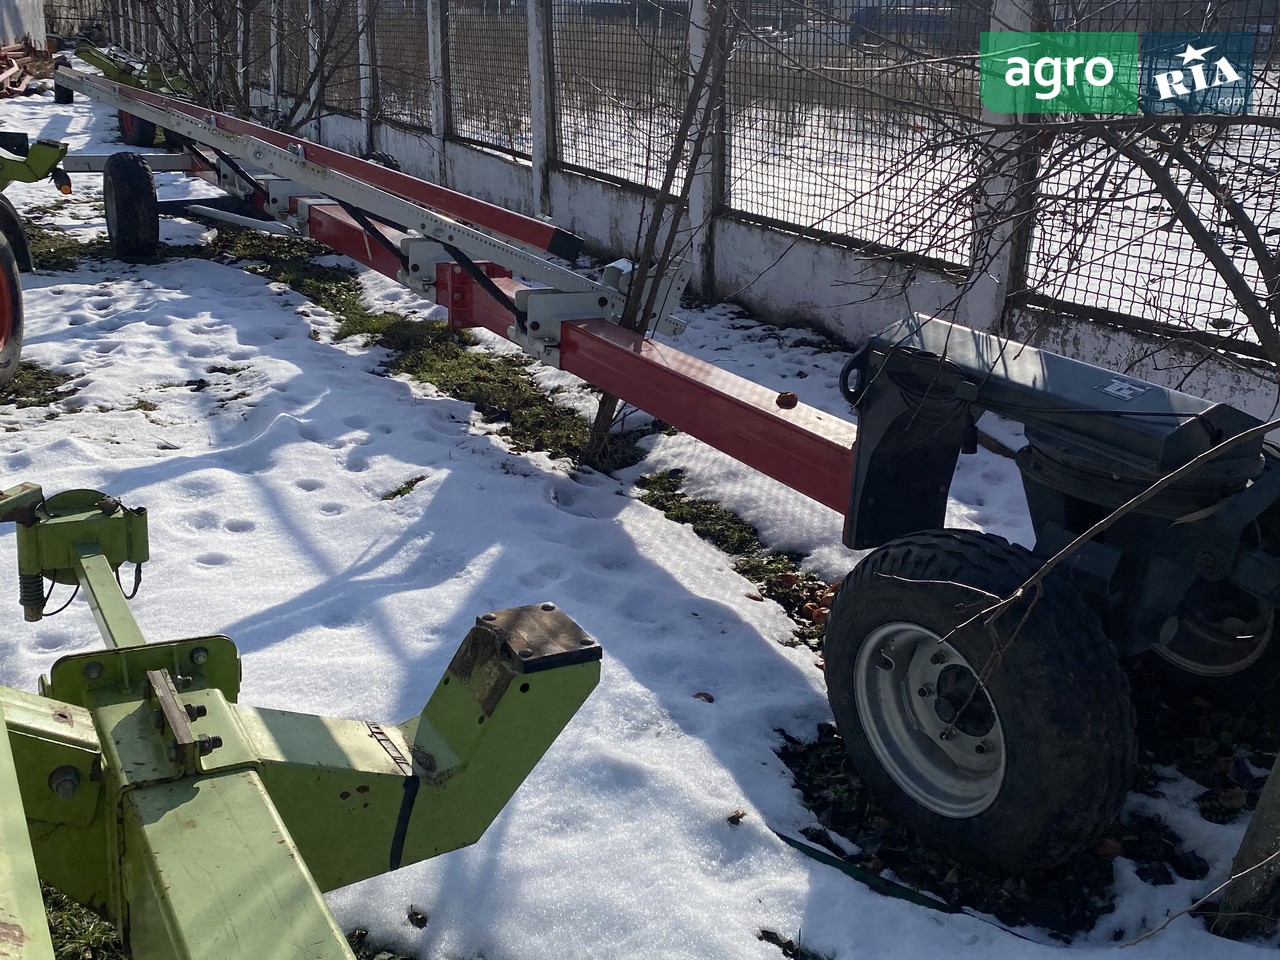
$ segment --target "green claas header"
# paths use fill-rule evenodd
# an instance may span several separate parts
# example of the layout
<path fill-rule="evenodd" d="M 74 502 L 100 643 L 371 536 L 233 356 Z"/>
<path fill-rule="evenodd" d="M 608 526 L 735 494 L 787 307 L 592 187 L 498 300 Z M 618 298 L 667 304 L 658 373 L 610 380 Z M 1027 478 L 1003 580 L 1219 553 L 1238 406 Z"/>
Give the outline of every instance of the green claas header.
<path fill-rule="evenodd" d="M 598 643 L 551 603 L 487 612 L 476 620 L 420 714 L 394 725 L 247 707 L 237 702 L 242 664 L 232 640 L 216 635 L 146 644 L 119 584 L 119 567 L 148 560 L 146 513 L 95 490 L 72 490 L 46 499 L 38 485 L 24 484 L 0 494 L 0 521 L 17 523 L 21 604 L 28 622 L 43 617 L 47 582 L 74 583 L 85 591 L 107 649 L 59 658 L 35 694 L 0 688 L 0 958 L 53 960 L 38 879 L 112 918 L 136 959 L 295 960 L 303 943 L 308 958 L 349 958 L 353 955 L 320 894 L 472 843 L 479 838 L 595 687 L 602 653 Z"/>

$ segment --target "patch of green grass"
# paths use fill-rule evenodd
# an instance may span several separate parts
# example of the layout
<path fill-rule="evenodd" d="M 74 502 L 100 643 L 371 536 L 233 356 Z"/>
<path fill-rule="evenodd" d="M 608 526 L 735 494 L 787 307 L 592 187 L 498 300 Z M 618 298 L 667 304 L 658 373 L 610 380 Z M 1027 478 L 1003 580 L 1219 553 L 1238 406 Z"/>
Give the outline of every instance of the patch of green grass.
<path fill-rule="evenodd" d="M 426 475 L 418 475 L 408 479 L 391 490 L 386 493 L 382 494 L 380 499 L 387 501 L 406 496 L 412 492 L 416 487 L 420 483 L 427 479 Z"/>
<path fill-rule="evenodd" d="M 689 524 L 695 533 L 734 558 L 733 569 L 758 586 L 761 595 L 778 602 L 797 624 L 793 634 L 794 641 L 818 648 L 824 631 L 824 625 L 815 618 L 816 611 L 830 603 L 830 586 L 819 578 L 801 571 L 794 556 L 767 550 L 756 529 L 738 516 L 714 501 L 690 497 L 682 491 L 682 478 L 676 473 L 665 471 L 640 477 L 635 484 L 643 490 L 640 499 L 676 522 Z"/>
<path fill-rule="evenodd" d="M 42 885 L 45 907 L 57 960 L 128 960 L 129 954 L 117 937 L 115 927 L 96 913 L 78 904 L 62 893 L 46 885 Z"/>
<path fill-rule="evenodd" d="M 12 404 L 19 408 L 46 406 L 70 396 L 74 392 L 60 389 L 74 378 L 68 375 L 57 374 L 44 368 L 33 362 L 21 362 L 13 380 L 7 385 L 0 388 L 0 405 Z"/>
<path fill-rule="evenodd" d="M 143 399 L 137 399 L 134 404 L 130 409 L 146 412 L 153 412 L 159 408 L 155 402 Z"/>
<path fill-rule="evenodd" d="M 82 242 L 66 231 L 56 226 L 37 224 L 24 217 L 24 226 L 33 262 L 37 269 L 55 271 L 76 269 L 84 258 L 103 259 L 111 256 L 110 246 L 105 237 Z"/>

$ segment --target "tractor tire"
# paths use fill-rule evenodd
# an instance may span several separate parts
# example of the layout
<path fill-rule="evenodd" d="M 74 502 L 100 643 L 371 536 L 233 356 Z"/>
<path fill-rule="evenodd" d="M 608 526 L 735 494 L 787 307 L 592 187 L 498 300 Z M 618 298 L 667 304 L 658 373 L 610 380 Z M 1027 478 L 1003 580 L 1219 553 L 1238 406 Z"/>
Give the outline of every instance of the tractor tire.
<path fill-rule="evenodd" d="M 104 204 L 109 241 L 116 256 L 124 259 L 149 257 L 155 253 L 159 244 L 159 221 L 156 191 L 150 168 L 142 156 L 132 153 L 116 153 L 107 158 L 103 173 Z"/>
<path fill-rule="evenodd" d="M 14 378 L 19 368 L 24 327 L 23 301 L 17 262 L 7 241 L 0 237 L 0 388 L 6 387 Z"/>
<path fill-rule="evenodd" d="M 0 232 L 8 242 L 20 272 L 31 272 L 34 268 L 27 237 L 19 214 L 8 197 L 0 192 Z"/>
<path fill-rule="evenodd" d="M 986 533 L 952 530 L 912 534 L 873 551 L 846 579 L 831 612 L 826 632 L 825 669 L 829 700 L 844 744 L 861 779 L 901 823 L 956 859 L 1020 875 L 1051 868 L 1094 846 L 1118 813 L 1132 783 L 1136 746 L 1128 683 L 1098 619 L 1068 585 L 1054 575 L 988 625 L 978 614 L 1000 599 L 1011 596 L 1041 565 L 1029 551 Z"/>
<path fill-rule="evenodd" d="M 70 104 L 74 102 L 74 91 L 69 87 L 55 83 L 54 88 L 54 103 L 62 105 Z"/>
<path fill-rule="evenodd" d="M 155 145 L 157 129 L 156 124 L 122 110 L 117 110 L 117 116 L 120 135 L 122 142 L 132 146 L 151 147 Z"/>

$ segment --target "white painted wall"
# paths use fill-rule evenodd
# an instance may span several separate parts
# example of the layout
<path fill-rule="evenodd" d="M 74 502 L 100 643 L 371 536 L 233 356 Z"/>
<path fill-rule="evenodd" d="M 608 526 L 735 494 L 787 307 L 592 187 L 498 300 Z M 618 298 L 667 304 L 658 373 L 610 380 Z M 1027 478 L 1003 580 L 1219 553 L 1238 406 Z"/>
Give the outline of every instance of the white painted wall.
<path fill-rule="evenodd" d="M 25 36 L 29 36 L 39 48 L 43 48 L 46 33 L 43 0 L 0 0 L 0 42 L 9 43 L 21 40 Z"/>

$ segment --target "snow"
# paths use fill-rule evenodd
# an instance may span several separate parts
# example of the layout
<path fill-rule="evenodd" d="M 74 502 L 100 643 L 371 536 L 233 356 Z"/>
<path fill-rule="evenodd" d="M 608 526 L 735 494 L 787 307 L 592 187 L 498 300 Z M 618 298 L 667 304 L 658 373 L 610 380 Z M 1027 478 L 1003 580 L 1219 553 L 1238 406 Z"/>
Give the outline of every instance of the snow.
<path fill-rule="evenodd" d="M 0 461 L 8 480 L 41 482 L 47 492 L 92 486 L 149 509 L 152 559 L 133 610 L 152 640 L 225 631 L 244 653 L 244 703 L 379 721 L 416 714 L 476 615 L 491 609 L 552 599 L 602 642 L 602 683 L 483 838 L 473 846 L 328 895 L 341 924 L 431 958 L 779 958 L 756 934 L 766 927 L 840 959 L 1053 957 L 1062 949 L 1033 929 L 1022 940 L 979 918 L 944 915 L 881 896 L 788 848 L 768 828 L 795 832 L 813 822 L 775 751 L 778 727 L 804 737 L 830 715 L 813 653 L 780 645 L 794 624 L 731 569 L 731 560 L 635 498 L 629 481 L 638 473 L 680 466 L 690 494 L 713 496 L 757 525 L 770 544 L 807 555 L 806 565 L 834 580 L 856 560 L 839 542 L 839 518 L 686 437 L 652 437 L 647 462 L 619 479 L 581 471 L 541 454 L 514 455 L 469 407 L 423 384 L 375 375 L 384 352 L 329 340 L 335 319 L 297 294 L 229 265 L 191 259 L 154 266 L 90 262 L 73 272 L 26 275 L 27 359 L 75 377 L 76 394 L 47 408 L 0 409 Z M 716 307 L 690 313 L 686 349 L 823 408 L 845 413 L 834 382 L 843 359 L 805 331 L 779 330 Z M 0 607 L 8 641 L 0 650 L 0 682 L 31 691 L 56 657 L 100 645 L 81 599 L 63 615 L 27 626 L 13 603 Z M 961 461 L 948 520 L 1030 542 L 1029 524 L 1013 464 L 982 451 Z M 1117 861 L 1123 922 L 1131 937 L 1221 882 L 1243 827 L 1199 826 L 1196 847 L 1215 867 L 1205 882 L 1153 888 L 1132 880 L 1132 865 Z M 66 139 L 77 149 L 117 150 L 109 112 L 85 102 L 57 108 L 48 96 L 0 102 L 3 124 Z M 1137 958 L 1249 957 L 1259 949 L 1215 939 L 1185 916 L 1130 952 Z M 97 177 L 75 176 L 76 200 L 47 216 L 91 235 L 102 230 Z M 370 305 L 439 317 L 438 310 L 383 279 L 367 277 Z M 1075 955 L 1111 953 L 1107 923 L 1074 944 Z M 8 194 L 21 207 L 50 203 L 51 187 L 15 185 Z M 416 475 L 427 477 L 407 496 L 383 501 L 382 495 Z M 411 902 L 431 919 L 420 931 L 404 919 Z M 203 230 L 174 222 L 166 235 L 195 240 Z M 12 528 L 0 535 L 0 559 L 13 557 Z M 1176 828 L 1192 825 L 1190 800 L 1183 796 Z M 166 196 L 183 188 L 173 175 L 161 177 Z M 725 820 L 738 807 L 747 813 L 739 826 Z"/>

